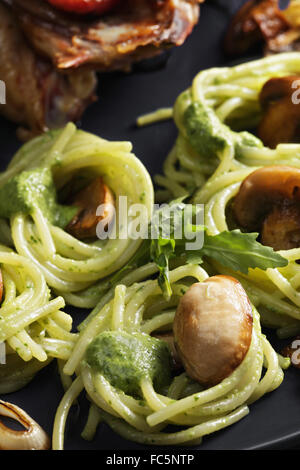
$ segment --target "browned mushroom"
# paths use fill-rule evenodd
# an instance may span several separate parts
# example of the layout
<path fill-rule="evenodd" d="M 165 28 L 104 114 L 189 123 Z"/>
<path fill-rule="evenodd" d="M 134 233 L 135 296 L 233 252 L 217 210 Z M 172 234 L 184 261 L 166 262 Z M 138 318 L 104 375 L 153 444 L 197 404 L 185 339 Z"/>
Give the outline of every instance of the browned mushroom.
<path fill-rule="evenodd" d="M 78 239 L 96 238 L 96 230 L 98 223 L 105 219 L 107 225 L 111 222 L 114 216 L 113 208 L 115 203 L 114 196 L 111 190 L 103 181 L 102 177 L 97 177 L 86 187 L 79 192 L 75 197 L 73 201 L 74 206 L 78 207 L 79 211 L 67 226 L 66 230 Z M 104 210 L 103 210 L 101 215 L 97 215 L 97 208 L 102 205 Z"/>
<path fill-rule="evenodd" d="M 300 246 L 300 170 L 296 168 L 285 166 L 272 166 L 259 169 L 250 174 L 243 182 L 233 204 L 233 211 L 238 224 L 243 228 L 249 231 L 260 231 L 262 243 L 272 247 L 276 250 L 281 250 L 295 248 Z"/>
<path fill-rule="evenodd" d="M 260 102 L 264 113 L 258 129 L 258 135 L 267 147 L 276 148 L 278 144 L 283 143 L 300 142 L 300 104 L 293 97 L 297 95 L 300 82 L 300 76 L 287 76 L 279 78 L 273 78 L 266 82 L 261 91 L 260 96 Z"/>
<path fill-rule="evenodd" d="M 281 34 L 290 29 L 290 24 L 278 6 L 278 0 L 250 0 L 241 8 L 231 21 L 225 40 L 225 49 L 228 54 L 233 55 L 237 55 L 242 54 L 258 43 L 265 40 L 267 43 Z"/>
<path fill-rule="evenodd" d="M 291 343 L 291 344 L 285 347 L 282 351 L 282 355 L 291 359 L 291 364 L 295 367 L 300 369 L 300 336 L 297 336 Z"/>
<path fill-rule="evenodd" d="M 251 342 L 252 334 L 252 308 L 247 295 L 241 284 L 234 277 L 218 275 L 210 278 L 200 283 L 193 284 L 181 299 L 177 309 L 173 326 L 176 346 L 187 373 L 190 377 L 204 385 L 216 385 L 231 374 L 245 358 Z"/>

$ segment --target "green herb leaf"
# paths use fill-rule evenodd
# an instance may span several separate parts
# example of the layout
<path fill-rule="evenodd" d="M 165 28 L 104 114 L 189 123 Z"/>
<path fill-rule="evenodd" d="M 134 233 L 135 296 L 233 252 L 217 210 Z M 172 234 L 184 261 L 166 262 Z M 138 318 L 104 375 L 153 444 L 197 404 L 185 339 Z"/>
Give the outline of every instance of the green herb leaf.
<path fill-rule="evenodd" d="M 239 230 L 225 231 L 215 236 L 210 236 L 205 233 L 205 238 L 204 245 L 201 251 L 202 254 L 214 259 L 224 266 L 237 271 L 247 274 L 249 268 L 259 268 L 263 270 L 270 268 L 283 267 L 287 265 L 288 261 L 272 249 L 257 242 L 258 233 L 243 233 Z"/>

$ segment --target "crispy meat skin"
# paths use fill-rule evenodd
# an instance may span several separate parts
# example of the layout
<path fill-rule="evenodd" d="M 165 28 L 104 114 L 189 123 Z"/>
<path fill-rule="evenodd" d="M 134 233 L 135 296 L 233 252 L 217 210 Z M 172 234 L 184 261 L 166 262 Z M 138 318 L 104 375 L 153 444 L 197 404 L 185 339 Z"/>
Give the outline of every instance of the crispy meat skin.
<path fill-rule="evenodd" d="M 13 121 L 23 126 L 19 130 L 19 137 L 25 140 L 50 128 L 60 127 L 70 120 L 77 120 L 93 97 L 96 80 L 94 73 L 89 71 L 78 71 L 65 75 L 57 72 L 49 62 L 39 58 L 29 46 L 10 10 L 0 2 L 0 32 L 1 54 L 0 77 L 6 84 L 6 105 L 0 105 L 0 112 Z"/>
<path fill-rule="evenodd" d="M 199 6 L 204 0 L 131 0 L 124 1 L 110 14 L 97 18 L 91 17 L 79 18 L 71 14 L 58 11 L 45 1 L 37 0 L 3 0 L 13 7 L 28 38 L 36 50 L 50 58 L 59 69 L 68 69 L 88 65 L 100 71 L 104 71 L 121 69 L 128 70 L 133 62 L 156 55 L 162 48 L 174 45 L 181 45 L 191 32 L 199 17 Z"/>

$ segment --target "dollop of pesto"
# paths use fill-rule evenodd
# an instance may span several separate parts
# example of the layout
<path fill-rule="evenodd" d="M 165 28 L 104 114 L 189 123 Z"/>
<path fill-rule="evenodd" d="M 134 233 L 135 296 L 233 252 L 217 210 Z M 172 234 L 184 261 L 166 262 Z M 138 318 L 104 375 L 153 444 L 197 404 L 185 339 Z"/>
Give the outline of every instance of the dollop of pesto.
<path fill-rule="evenodd" d="M 187 107 L 183 116 L 183 122 L 188 140 L 194 149 L 202 156 L 207 157 L 218 156 L 218 152 L 223 151 L 231 142 L 234 145 L 237 158 L 242 157 L 244 147 L 263 147 L 263 143 L 257 138 L 249 132 L 235 132 L 231 130 L 229 126 L 220 121 L 218 117 L 212 109 L 204 105 L 200 102 L 194 102 Z"/>
<path fill-rule="evenodd" d="M 15 176 L 10 178 L 0 189 L 0 217 L 5 218 L 9 218 L 14 214 L 20 212 L 24 214 L 30 214 L 38 207 L 53 225 L 54 224 L 64 229 L 77 212 L 77 208 L 58 204 L 56 189 L 53 180 L 52 173 L 50 168 L 37 168 L 28 171 L 24 171 Z"/>
<path fill-rule="evenodd" d="M 171 378 L 171 358 L 169 348 L 165 342 L 142 333 L 134 333 L 130 334 L 123 331 L 106 331 L 97 336 L 92 342 L 87 349 L 84 361 L 93 369 L 101 374 L 115 387 L 132 396 L 141 396 L 140 383 L 143 378 L 150 378 L 153 382 L 155 389 L 159 391 L 165 386 L 169 385 Z"/>
<path fill-rule="evenodd" d="M 194 102 L 185 110 L 183 120 L 188 138 L 192 146 L 203 156 L 216 155 L 218 151 L 223 151 L 227 144 L 227 138 L 222 135 L 220 122 L 213 111 L 209 108 L 205 108 L 200 102 Z"/>

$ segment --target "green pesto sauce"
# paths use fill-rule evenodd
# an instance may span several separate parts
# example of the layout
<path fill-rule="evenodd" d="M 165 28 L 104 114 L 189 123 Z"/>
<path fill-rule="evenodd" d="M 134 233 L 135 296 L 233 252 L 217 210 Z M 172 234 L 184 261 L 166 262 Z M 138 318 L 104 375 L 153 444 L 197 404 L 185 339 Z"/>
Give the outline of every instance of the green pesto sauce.
<path fill-rule="evenodd" d="M 39 208 L 51 223 L 62 228 L 66 227 L 77 212 L 76 207 L 66 206 L 57 203 L 57 195 L 55 186 L 53 180 L 51 169 L 47 168 L 38 168 L 28 171 L 24 171 L 8 180 L 6 184 L 0 187 L 0 217 L 9 218 L 14 214 L 20 212 L 24 214 L 32 214 L 35 208 Z"/>
<path fill-rule="evenodd" d="M 223 151 L 230 142 L 234 142 L 236 157 L 238 158 L 242 157 L 244 147 L 263 147 L 262 142 L 252 134 L 247 132 L 234 132 L 226 125 L 221 122 L 213 110 L 204 106 L 201 102 L 196 102 L 189 105 L 186 109 L 183 116 L 183 123 L 186 131 L 187 137 L 192 146 L 200 155 L 209 157 L 212 156 L 217 156 L 218 152 Z"/>
<path fill-rule="evenodd" d="M 115 387 L 132 396 L 141 396 L 140 383 L 143 378 L 148 378 L 152 380 L 156 390 L 160 391 L 165 386 L 169 385 L 171 378 L 171 361 L 170 352 L 167 344 L 162 341 L 145 334 L 139 333 L 132 333 L 113 331 L 108 331 L 102 333 L 96 337 L 87 349 L 86 353 L 85 360 L 93 369 L 101 374 Z"/>

